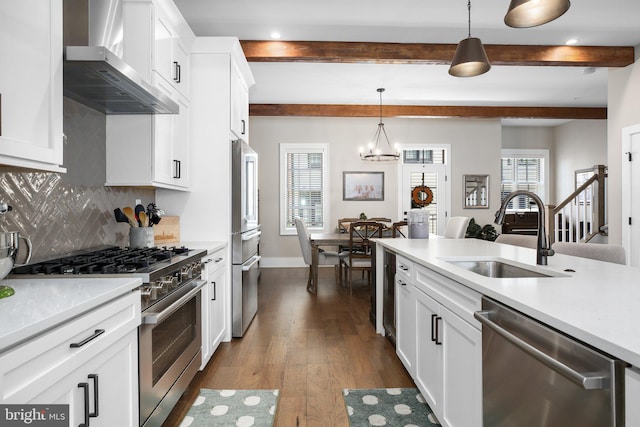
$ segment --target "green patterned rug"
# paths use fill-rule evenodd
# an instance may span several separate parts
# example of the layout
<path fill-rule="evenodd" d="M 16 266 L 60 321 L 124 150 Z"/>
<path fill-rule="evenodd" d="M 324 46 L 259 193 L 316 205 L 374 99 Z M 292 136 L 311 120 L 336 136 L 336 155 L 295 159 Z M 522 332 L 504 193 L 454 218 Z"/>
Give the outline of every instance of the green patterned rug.
<path fill-rule="evenodd" d="M 399 427 L 438 427 L 440 424 L 417 388 L 388 388 L 386 389 L 344 389 L 343 394 L 351 427 L 380 426 Z"/>
<path fill-rule="evenodd" d="M 255 427 L 273 427 L 279 390 L 219 390 L 201 389 L 199 395 L 183 420 L 179 427 L 208 427 L 212 426 Z"/>

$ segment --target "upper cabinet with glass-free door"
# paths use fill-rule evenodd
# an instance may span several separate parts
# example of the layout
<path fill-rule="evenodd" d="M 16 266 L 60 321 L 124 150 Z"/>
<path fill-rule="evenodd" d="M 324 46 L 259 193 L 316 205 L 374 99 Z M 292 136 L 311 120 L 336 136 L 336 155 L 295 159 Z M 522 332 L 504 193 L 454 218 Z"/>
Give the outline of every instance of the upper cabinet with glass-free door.
<path fill-rule="evenodd" d="M 63 104 L 62 69 L 63 64 L 62 41 L 62 0 L 43 1 L 39 0 L 22 0 L 18 2 L 0 1 L 0 50 L 2 54 L 2 65 L 0 69 L 0 164 L 30 169 L 60 172 L 66 171 L 62 166 L 63 160 Z"/>

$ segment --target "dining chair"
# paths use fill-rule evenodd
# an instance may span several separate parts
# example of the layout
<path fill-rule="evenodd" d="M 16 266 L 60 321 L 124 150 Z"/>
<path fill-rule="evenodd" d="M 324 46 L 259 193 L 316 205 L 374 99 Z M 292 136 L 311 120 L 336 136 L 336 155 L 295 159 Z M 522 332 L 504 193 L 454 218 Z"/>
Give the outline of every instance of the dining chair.
<path fill-rule="evenodd" d="M 525 247 L 535 249 L 537 248 L 537 236 L 533 235 L 513 234 L 507 234 L 503 233 L 498 235 L 495 241 L 497 243 L 502 243 L 517 246 Z"/>
<path fill-rule="evenodd" d="M 626 256 L 624 246 L 612 244 L 588 243 L 560 242 L 556 242 L 552 245 L 552 249 L 557 253 L 610 262 L 620 264 L 626 264 Z"/>
<path fill-rule="evenodd" d="M 452 217 L 448 220 L 444 236 L 447 238 L 459 239 L 465 237 L 466 232 L 470 219 L 469 217 L 455 216 L 457 217 Z"/>
<path fill-rule="evenodd" d="M 352 217 L 350 218 L 339 218 L 338 221 L 338 233 L 348 233 L 349 231 L 349 227 L 352 222 L 356 222 L 361 220 L 358 218 Z"/>
<path fill-rule="evenodd" d="M 317 291 L 317 283 L 313 283 L 312 247 L 311 246 L 310 236 L 306 225 L 302 219 L 296 217 L 295 221 L 298 237 L 304 261 L 309 267 L 309 274 L 307 286 L 307 290 L 312 290 L 314 286 Z M 319 249 L 318 260 L 318 266 L 323 265 L 333 265 L 335 270 L 336 281 L 337 285 L 341 283 L 341 273 L 340 269 L 347 254 L 328 251 Z"/>
<path fill-rule="evenodd" d="M 406 221 L 399 221 L 392 224 L 392 237 L 395 238 L 407 238 L 408 234 L 408 222 Z"/>
<path fill-rule="evenodd" d="M 367 273 L 368 284 L 370 285 L 371 277 L 373 251 L 375 248 L 374 243 L 369 240 L 372 238 L 382 238 L 383 225 L 379 222 L 367 221 L 359 221 L 351 224 L 349 231 L 349 250 L 347 256 L 344 261 L 349 273 L 348 280 L 350 295 L 352 295 L 353 270 L 360 270 Z"/>

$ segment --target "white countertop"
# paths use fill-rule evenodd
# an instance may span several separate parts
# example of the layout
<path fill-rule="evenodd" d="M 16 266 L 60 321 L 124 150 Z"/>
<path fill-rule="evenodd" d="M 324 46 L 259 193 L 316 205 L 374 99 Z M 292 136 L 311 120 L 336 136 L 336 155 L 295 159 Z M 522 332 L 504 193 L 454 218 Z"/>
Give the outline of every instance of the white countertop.
<path fill-rule="evenodd" d="M 173 244 L 178 247 L 183 246 L 187 247 L 190 249 L 205 249 L 209 252 L 206 253 L 209 255 L 217 251 L 226 247 L 228 242 L 222 241 L 180 241 L 179 243 Z"/>
<path fill-rule="evenodd" d="M 0 285 L 11 286 L 16 293 L 12 296 L 0 299 L 0 353 L 5 351 L 17 345 L 73 318 L 89 311 L 140 286 L 142 282 L 140 278 L 57 278 L 31 279 L 7 279 L 0 281 Z"/>
<path fill-rule="evenodd" d="M 633 365 L 640 367 L 640 269 L 606 262 L 558 254 L 548 258 L 548 266 L 536 266 L 536 250 L 475 239 L 378 239 L 377 243 L 424 266 L 511 307 Z M 468 271 L 444 260 L 466 257 L 496 257 L 524 264 L 528 267 L 566 276 L 558 277 L 503 279 L 490 278 Z M 569 268 L 576 272 L 564 272 Z"/>

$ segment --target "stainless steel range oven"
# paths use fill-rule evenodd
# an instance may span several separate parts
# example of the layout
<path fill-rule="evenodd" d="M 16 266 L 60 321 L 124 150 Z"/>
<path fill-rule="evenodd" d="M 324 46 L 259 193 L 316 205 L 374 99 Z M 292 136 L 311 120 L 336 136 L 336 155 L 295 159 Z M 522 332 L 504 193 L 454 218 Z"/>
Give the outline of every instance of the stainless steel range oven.
<path fill-rule="evenodd" d="M 147 427 L 160 427 L 192 380 L 201 363 L 201 290 L 206 283 L 201 277 L 201 259 L 207 252 L 203 250 L 190 250 L 186 248 L 131 248 L 105 247 L 94 250 L 81 251 L 59 258 L 15 268 L 12 275 L 31 276 L 105 275 L 115 277 L 129 276 L 142 278 L 142 324 L 139 328 L 139 368 L 140 392 L 139 401 L 140 425 Z"/>

